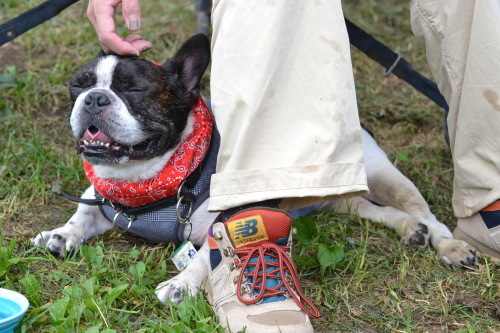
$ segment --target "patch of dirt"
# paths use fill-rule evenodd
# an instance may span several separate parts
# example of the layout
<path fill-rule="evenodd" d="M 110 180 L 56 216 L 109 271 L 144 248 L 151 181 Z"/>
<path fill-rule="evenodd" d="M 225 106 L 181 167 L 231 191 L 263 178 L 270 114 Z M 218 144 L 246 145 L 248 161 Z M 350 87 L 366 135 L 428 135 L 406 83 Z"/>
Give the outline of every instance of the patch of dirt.
<path fill-rule="evenodd" d="M 20 69 L 25 69 L 24 65 L 27 61 L 27 57 L 24 53 L 20 45 L 14 42 L 10 42 L 0 47 L 0 64 L 3 66 L 0 69 L 1 73 L 5 67 L 14 65 Z"/>
<path fill-rule="evenodd" d="M 493 302 L 489 302 L 477 297 L 477 295 L 471 295 L 463 291 L 461 291 L 456 293 L 450 301 L 451 304 L 465 307 L 469 309 L 471 313 L 479 313 L 500 321 L 500 304 L 496 304 Z"/>
<path fill-rule="evenodd" d="M 27 206 L 9 214 L 4 220 L 2 226 L 2 234 L 8 238 L 16 236 L 23 240 L 31 239 L 37 232 L 62 225 L 68 220 L 68 214 L 60 207 L 51 204 L 47 205 Z"/>

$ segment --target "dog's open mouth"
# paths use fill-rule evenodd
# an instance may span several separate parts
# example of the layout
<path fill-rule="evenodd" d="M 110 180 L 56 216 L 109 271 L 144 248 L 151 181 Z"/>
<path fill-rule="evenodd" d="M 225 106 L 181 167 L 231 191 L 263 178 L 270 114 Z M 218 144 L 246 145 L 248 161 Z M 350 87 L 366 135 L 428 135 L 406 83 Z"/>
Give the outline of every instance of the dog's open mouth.
<path fill-rule="evenodd" d="M 77 152 L 92 156 L 107 155 L 111 155 L 115 157 L 124 156 L 139 158 L 143 157 L 152 147 L 155 139 L 147 139 L 138 144 L 132 146 L 124 145 L 114 140 L 95 126 L 90 126 L 85 132 L 81 139 L 77 141 Z"/>
<path fill-rule="evenodd" d="M 79 153 L 87 152 L 91 151 L 95 153 L 102 152 L 109 150 L 113 150 L 117 151 L 123 149 L 123 146 L 113 140 L 107 135 L 96 127 L 92 126 L 87 129 L 82 138 L 78 141 Z"/>

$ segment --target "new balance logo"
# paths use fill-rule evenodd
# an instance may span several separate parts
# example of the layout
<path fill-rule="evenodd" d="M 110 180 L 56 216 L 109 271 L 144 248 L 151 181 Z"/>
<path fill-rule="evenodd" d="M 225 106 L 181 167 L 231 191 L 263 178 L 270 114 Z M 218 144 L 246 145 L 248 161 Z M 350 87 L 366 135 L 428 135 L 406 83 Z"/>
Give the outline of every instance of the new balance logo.
<path fill-rule="evenodd" d="M 241 237 L 247 237 L 255 235 L 258 231 L 258 230 L 257 226 L 258 222 L 255 218 L 250 220 L 242 221 L 237 221 L 235 229 L 235 235 L 234 239 L 239 239 L 241 235 Z"/>
<path fill-rule="evenodd" d="M 261 215 L 255 215 L 227 222 L 227 228 L 236 248 L 269 239 L 265 227 L 263 220 Z"/>

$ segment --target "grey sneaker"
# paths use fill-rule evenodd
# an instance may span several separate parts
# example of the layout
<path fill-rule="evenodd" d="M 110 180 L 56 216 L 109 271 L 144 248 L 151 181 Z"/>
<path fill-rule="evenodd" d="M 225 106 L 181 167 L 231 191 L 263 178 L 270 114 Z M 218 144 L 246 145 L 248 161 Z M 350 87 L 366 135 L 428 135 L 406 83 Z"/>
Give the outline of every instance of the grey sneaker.
<path fill-rule="evenodd" d="M 225 222 L 215 223 L 208 234 L 210 249 L 210 263 L 212 268 L 206 286 L 207 296 L 222 326 L 227 326 L 228 332 L 240 332 L 245 328 L 247 333 L 279 333 L 291 332 L 295 333 L 314 332 L 309 318 L 318 318 L 320 314 L 316 307 L 304 295 L 300 287 L 298 274 L 290 256 L 291 232 L 291 217 L 282 210 L 262 207 L 252 208 L 238 212 Z"/>
<path fill-rule="evenodd" d="M 495 259 L 495 261 L 500 260 L 500 201 L 496 201 L 479 212 L 469 217 L 458 219 L 457 226 L 453 233 L 454 237 L 467 242 L 478 250 L 478 251 Z"/>

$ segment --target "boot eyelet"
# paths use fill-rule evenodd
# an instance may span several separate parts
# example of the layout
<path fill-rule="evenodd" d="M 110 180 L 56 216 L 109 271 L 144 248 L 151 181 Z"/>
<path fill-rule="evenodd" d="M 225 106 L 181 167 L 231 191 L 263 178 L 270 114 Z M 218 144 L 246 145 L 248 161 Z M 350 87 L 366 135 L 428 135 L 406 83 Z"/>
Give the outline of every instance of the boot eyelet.
<path fill-rule="evenodd" d="M 219 241 L 223 239 L 223 237 L 222 232 L 218 231 L 214 233 L 214 238 L 215 240 L 219 240 Z"/>

